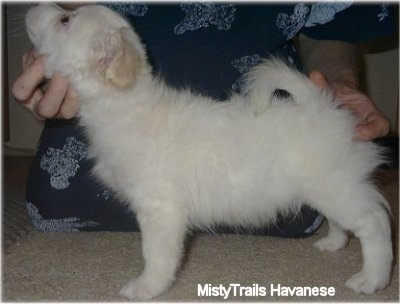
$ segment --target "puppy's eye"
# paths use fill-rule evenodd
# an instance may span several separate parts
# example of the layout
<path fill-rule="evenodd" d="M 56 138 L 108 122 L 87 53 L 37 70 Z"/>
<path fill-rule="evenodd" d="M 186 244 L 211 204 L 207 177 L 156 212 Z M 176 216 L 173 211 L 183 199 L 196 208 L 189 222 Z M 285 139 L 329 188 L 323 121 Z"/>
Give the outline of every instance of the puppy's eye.
<path fill-rule="evenodd" d="M 60 20 L 61 24 L 63 24 L 65 26 L 69 26 L 70 18 L 70 16 L 68 15 L 64 15 Z"/>

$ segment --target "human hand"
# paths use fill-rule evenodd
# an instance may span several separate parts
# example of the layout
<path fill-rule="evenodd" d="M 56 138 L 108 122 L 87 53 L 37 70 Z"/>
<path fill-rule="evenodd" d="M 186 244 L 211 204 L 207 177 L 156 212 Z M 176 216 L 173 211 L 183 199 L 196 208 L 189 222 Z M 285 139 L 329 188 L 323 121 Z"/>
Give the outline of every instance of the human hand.
<path fill-rule="evenodd" d="M 368 96 L 357 89 L 351 87 L 344 84 L 333 83 L 329 83 L 322 73 L 318 71 L 312 71 L 309 76 L 310 80 L 318 87 L 322 89 L 327 88 L 333 89 L 335 96 L 341 103 L 343 107 L 348 109 L 359 118 L 359 123 L 356 127 L 356 134 L 355 139 L 365 141 L 372 140 L 387 135 L 389 132 L 389 122 L 384 116 L 376 107 L 373 102 Z"/>
<path fill-rule="evenodd" d="M 42 120 L 48 118 L 58 118 L 69 119 L 75 117 L 78 111 L 78 97 L 75 91 L 69 87 L 68 80 L 59 73 L 55 73 L 50 80 L 45 80 L 44 76 L 43 57 L 38 54 L 34 49 L 23 54 L 22 61 L 23 72 L 17 77 L 12 86 L 11 91 L 17 102 L 32 113 L 38 118 Z"/>

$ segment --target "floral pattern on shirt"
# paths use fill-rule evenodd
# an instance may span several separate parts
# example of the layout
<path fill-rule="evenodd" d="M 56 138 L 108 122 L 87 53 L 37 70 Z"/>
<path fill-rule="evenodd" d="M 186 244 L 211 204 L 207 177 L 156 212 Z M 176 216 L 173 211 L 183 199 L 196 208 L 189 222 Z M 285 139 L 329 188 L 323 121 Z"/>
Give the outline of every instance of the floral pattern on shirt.
<path fill-rule="evenodd" d="M 123 15 L 128 16 L 132 16 L 141 17 L 145 16 L 148 10 L 148 6 L 146 4 L 140 3 L 120 2 L 115 2 L 113 3 L 105 5 Z"/>
<path fill-rule="evenodd" d="M 253 55 L 248 55 L 241 57 L 242 58 L 232 60 L 231 65 L 237 70 L 238 70 L 241 75 L 232 85 L 232 90 L 237 93 L 241 93 L 246 82 L 245 75 L 250 69 L 254 67 L 261 62 L 262 58 L 257 54 L 251 54 Z"/>
<path fill-rule="evenodd" d="M 385 4 L 381 4 L 380 7 L 380 11 L 378 15 L 377 15 L 379 22 L 381 22 L 388 17 L 389 17 L 389 11 L 388 6 L 389 6 L 386 2 Z"/>
<path fill-rule="evenodd" d="M 26 204 L 28 214 L 35 228 L 42 232 L 79 232 L 81 228 L 95 227 L 99 226 L 99 223 L 93 221 L 89 221 L 81 222 L 78 217 L 72 217 L 57 219 L 44 219 L 35 205 L 28 201 Z"/>
<path fill-rule="evenodd" d="M 236 7 L 232 4 L 194 3 L 185 4 L 181 4 L 181 8 L 185 15 L 184 19 L 175 26 L 174 31 L 175 34 L 182 34 L 188 31 L 194 31 L 212 25 L 216 26 L 218 30 L 229 30 L 231 27 L 231 25 L 235 19 L 235 15 Z"/>
<path fill-rule="evenodd" d="M 295 5 L 294 9 L 293 14 L 289 15 L 285 13 L 279 13 L 276 22 L 276 26 L 281 29 L 283 34 L 288 40 L 291 39 L 302 29 L 306 22 L 307 16 L 310 10 L 304 3 L 300 3 Z"/>
<path fill-rule="evenodd" d="M 352 2 L 319 2 L 312 5 L 309 17 L 304 27 L 308 27 L 325 24 L 333 20 L 336 14 L 348 8 L 352 5 Z"/>
<path fill-rule="evenodd" d="M 41 168 L 49 173 L 50 177 L 50 185 L 54 188 L 58 190 L 67 188 L 70 184 L 69 179 L 75 176 L 76 172 L 80 168 L 79 163 L 86 155 L 86 145 L 73 137 L 68 137 L 65 144 L 62 149 L 59 149 L 51 147 L 48 148 L 46 153 L 42 157 L 40 163 Z"/>

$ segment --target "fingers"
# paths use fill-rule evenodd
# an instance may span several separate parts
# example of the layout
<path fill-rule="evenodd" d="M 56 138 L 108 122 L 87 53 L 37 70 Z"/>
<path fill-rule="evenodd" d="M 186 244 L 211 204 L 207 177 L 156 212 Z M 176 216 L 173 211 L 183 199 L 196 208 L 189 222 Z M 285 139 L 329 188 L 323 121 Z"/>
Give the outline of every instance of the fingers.
<path fill-rule="evenodd" d="M 49 82 L 45 93 L 40 101 L 37 106 L 37 113 L 40 117 L 45 118 L 51 118 L 56 116 L 60 110 L 68 91 L 68 82 L 66 78 L 59 74 L 55 73 Z"/>
<path fill-rule="evenodd" d="M 30 59 L 25 58 L 26 67 L 24 71 L 14 82 L 11 90 L 13 95 L 18 102 L 22 103 L 26 103 L 30 101 L 30 99 L 36 90 L 39 85 L 44 79 L 44 71 L 43 66 L 42 57 L 38 57 L 29 64 L 26 62 Z"/>
<path fill-rule="evenodd" d="M 389 122 L 380 112 L 374 112 L 369 114 L 364 122 L 357 125 L 356 130 L 356 140 L 369 141 L 381 137 L 385 136 L 389 133 L 390 129 Z"/>
<path fill-rule="evenodd" d="M 384 116 L 375 106 L 373 103 L 366 95 L 360 93 L 358 94 L 351 94 L 338 98 L 344 98 L 341 101 L 343 107 L 349 109 L 359 120 L 359 124 L 356 126 L 355 131 L 356 132 L 355 139 L 365 141 L 369 141 L 381 137 L 385 136 L 389 133 L 390 129 L 390 125 L 388 120 Z"/>
<path fill-rule="evenodd" d="M 37 112 L 37 108 L 40 101 L 43 97 L 43 93 L 41 89 L 37 89 L 33 94 L 29 101 L 24 103 L 23 106 L 24 108 L 33 114 L 36 118 L 40 120 L 44 120 L 44 118 L 38 115 Z"/>
<path fill-rule="evenodd" d="M 317 71 L 312 71 L 309 76 L 309 78 L 314 84 L 316 86 L 321 90 L 326 89 L 329 87 L 329 84 L 327 80 L 323 74 L 321 72 Z"/>
<path fill-rule="evenodd" d="M 31 63 L 40 57 L 39 53 L 34 49 L 31 49 L 23 54 L 22 59 L 22 67 L 24 71 L 29 65 L 30 67 Z"/>
<path fill-rule="evenodd" d="M 356 116 L 357 116 L 360 122 L 355 129 L 356 134 L 355 139 L 364 141 L 368 141 L 387 135 L 390 129 L 388 120 L 384 116 L 376 107 L 372 100 L 367 95 L 356 89 L 346 86 L 345 84 L 329 83 L 322 73 L 318 71 L 312 71 L 309 76 L 309 78 L 318 88 L 323 89 L 331 88 L 334 91 L 336 99 L 340 101 L 342 107 L 348 109 Z"/>
<path fill-rule="evenodd" d="M 60 118 L 69 119 L 75 117 L 78 111 L 78 97 L 75 91 L 69 88 L 69 84 L 67 78 L 58 73 L 54 73 L 51 79 L 44 83 L 44 74 L 43 57 L 38 55 L 35 49 L 24 53 L 22 60 L 23 73 L 17 77 L 12 86 L 11 91 L 17 102 L 40 119 L 53 118 Z"/>
<path fill-rule="evenodd" d="M 70 89 L 69 88 L 59 111 L 57 114 L 57 118 L 67 119 L 71 119 L 75 117 L 78 113 L 79 107 L 78 96 L 74 90 Z"/>
<path fill-rule="evenodd" d="M 360 92 L 339 96 L 338 97 L 342 103 L 343 107 L 347 108 L 353 113 L 360 119 L 360 123 L 356 126 L 356 139 L 361 140 L 367 141 L 384 136 L 388 134 L 390 130 L 390 125 L 388 120 L 384 116 L 376 107 L 370 98 L 364 94 Z"/>

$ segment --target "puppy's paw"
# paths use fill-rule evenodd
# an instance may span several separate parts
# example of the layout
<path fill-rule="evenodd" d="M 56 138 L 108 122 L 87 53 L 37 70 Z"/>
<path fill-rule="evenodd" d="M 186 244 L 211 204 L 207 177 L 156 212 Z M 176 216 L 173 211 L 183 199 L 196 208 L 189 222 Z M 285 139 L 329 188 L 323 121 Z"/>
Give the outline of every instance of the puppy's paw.
<path fill-rule="evenodd" d="M 377 273 L 373 274 L 369 274 L 361 271 L 349 279 L 345 284 L 349 288 L 353 289 L 357 293 L 371 294 L 377 291 L 386 287 L 389 283 L 389 277 L 381 276 Z"/>
<path fill-rule="evenodd" d="M 154 297 L 159 295 L 167 289 L 167 286 L 163 287 L 159 284 L 153 280 L 148 279 L 143 276 L 141 276 L 138 278 L 130 281 L 123 287 L 119 293 L 122 296 L 127 298 L 131 300 L 148 300 Z"/>
<path fill-rule="evenodd" d="M 334 252 L 339 250 L 343 248 L 347 245 L 348 238 L 344 235 L 339 236 L 339 235 L 329 235 L 317 241 L 313 244 L 314 246 L 315 247 L 322 251 L 327 251 Z"/>

